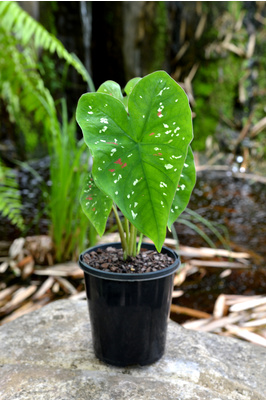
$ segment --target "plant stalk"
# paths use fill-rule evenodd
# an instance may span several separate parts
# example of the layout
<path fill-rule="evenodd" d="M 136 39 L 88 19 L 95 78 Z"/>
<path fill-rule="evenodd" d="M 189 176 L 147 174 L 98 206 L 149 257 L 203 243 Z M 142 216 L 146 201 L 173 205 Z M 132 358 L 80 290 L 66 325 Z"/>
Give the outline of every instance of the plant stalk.
<path fill-rule="evenodd" d="M 120 219 L 117 210 L 116 205 L 113 203 L 112 207 L 116 220 L 120 237 L 121 241 L 122 249 L 123 247 L 124 256 L 123 256 L 125 261 L 128 255 L 128 247 L 127 242 L 125 237 L 125 233 Z"/>
<path fill-rule="evenodd" d="M 143 233 L 140 233 L 139 238 L 139 240 L 137 250 L 137 254 L 139 254 L 141 248 L 143 236 Z"/>
<path fill-rule="evenodd" d="M 125 231 L 126 235 L 127 247 L 129 247 L 129 236 L 130 238 L 129 233 L 129 222 L 127 218 L 125 217 L 124 216 Z"/>
<path fill-rule="evenodd" d="M 130 232 L 129 250 L 129 255 L 134 256 L 136 256 L 136 241 L 137 231 L 136 227 L 132 224 L 131 223 Z"/>

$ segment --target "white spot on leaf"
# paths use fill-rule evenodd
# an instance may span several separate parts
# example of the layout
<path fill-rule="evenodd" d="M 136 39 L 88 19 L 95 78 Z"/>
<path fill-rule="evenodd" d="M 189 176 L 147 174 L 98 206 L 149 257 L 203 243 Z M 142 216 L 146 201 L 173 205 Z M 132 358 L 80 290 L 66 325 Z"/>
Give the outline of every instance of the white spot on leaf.
<path fill-rule="evenodd" d="M 167 164 L 163 166 L 167 169 L 167 170 L 173 168 L 173 165 L 169 164 Z"/>
<path fill-rule="evenodd" d="M 133 210 L 131 210 L 132 216 L 135 221 L 135 217 L 136 218 L 138 214 L 133 212 Z"/>

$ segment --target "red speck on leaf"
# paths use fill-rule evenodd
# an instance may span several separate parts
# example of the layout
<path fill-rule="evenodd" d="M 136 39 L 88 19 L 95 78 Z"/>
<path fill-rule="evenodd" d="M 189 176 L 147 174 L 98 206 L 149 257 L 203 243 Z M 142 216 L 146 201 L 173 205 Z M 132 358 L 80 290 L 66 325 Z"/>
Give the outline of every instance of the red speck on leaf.
<path fill-rule="evenodd" d="M 122 169 L 123 168 L 127 166 L 127 163 L 125 163 L 123 164 L 121 160 L 121 158 L 118 159 L 118 160 L 113 163 L 115 163 L 121 165 Z"/>
<path fill-rule="evenodd" d="M 119 145 L 117 143 L 113 142 L 106 142 L 106 144 L 108 144 Z"/>
<path fill-rule="evenodd" d="M 162 154 L 163 153 L 159 153 L 157 154 L 161 156 Z"/>
<path fill-rule="evenodd" d="M 113 172 L 115 171 L 115 169 L 111 169 L 108 171 Z"/>
<path fill-rule="evenodd" d="M 120 157 L 118 160 L 114 162 L 116 164 L 123 165 Z"/>
<path fill-rule="evenodd" d="M 95 211 L 95 207 L 94 206 L 93 211 Z"/>
<path fill-rule="evenodd" d="M 158 118 L 159 117 L 163 114 L 162 113 L 160 110 L 157 114 Z"/>
<path fill-rule="evenodd" d="M 150 133 L 149 136 L 156 134 L 154 133 Z"/>
<path fill-rule="evenodd" d="M 122 162 L 120 157 L 118 160 L 113 163 L 117 164 L 122 165 Z"/>
<path fill-rule="evenodd" d="M 86 200 L 90 200 L 94 199 L 90 196 L 91 197 L 87 197 Z"/>

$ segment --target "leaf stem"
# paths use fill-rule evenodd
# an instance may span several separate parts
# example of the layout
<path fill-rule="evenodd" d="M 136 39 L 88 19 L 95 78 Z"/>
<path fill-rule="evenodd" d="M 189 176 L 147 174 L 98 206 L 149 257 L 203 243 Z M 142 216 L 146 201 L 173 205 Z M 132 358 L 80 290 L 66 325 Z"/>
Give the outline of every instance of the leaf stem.
<path fill-rule="evenodd" d="M 137 231 L 136 227 L 132 224 L 131 223 L 130 232 L 129 249 L 129 255 L 134 256 L 136 256 L 136 241 Z"/>
<path fill-rule="evenodd" d="M 139 240 L 137 250 L 137 254 L 139 254 L 141 248 L 143 236 L 143 233 L 140 233 L 139 238 Z"/>
<path fill-rule="evenodd" d="M 129 222 L 127 218 L 125 216 L 124 218 L 125 229 L 126 237 L 127 245 L 129 248 Z"/>
<path fill-rule="evenodd" d="M 125 232 L 124 232 L 122 224 L 117 211 L 116 205 L 113 203 L 112 207 L 116 220 L 118 226 L 119 236 L 120 234 L 121 243 L 124 253 L 124 259 L 126 259 L 128 254 L 128 247 L 127 242 L 125 236 Z"/>

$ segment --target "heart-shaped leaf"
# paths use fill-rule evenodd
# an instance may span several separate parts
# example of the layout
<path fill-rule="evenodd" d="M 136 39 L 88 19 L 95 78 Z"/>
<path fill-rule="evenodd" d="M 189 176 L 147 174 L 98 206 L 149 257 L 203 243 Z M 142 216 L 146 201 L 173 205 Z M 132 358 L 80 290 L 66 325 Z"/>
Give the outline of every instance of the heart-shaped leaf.
<path fill-rule="evenodd" d="M 123 101 L 123 97 L 122 93 L 121 88 L 116 82 L 109 80 L 111 81 L 107 81 L 100 86 L 97 91 L 99 93 L 101 93 L 108 94 L 121 101 L 122 103 Z"/>
<path fill-rule="evenodd" d="M 89 219 L 93 225 L 100 236 L 102 236 L 105 230 L 106 223 L 112 207 L 112 199 L 108 196 L 103 193 L 95 184 L 91 175 L 88 175 L 84 181 L 81 193 L 80 200 L 81 205 L 84 213 Z"/>
<path fill-rule="evenodd" d="M 126 96 L 124 98 L 123 102 L 127 110 L 128 110 L 128 97 L 129 95 L 132 91 L 134 87 L 141 79 L 140 77 L 136 77 L 136 78 L 131 79 L 127 84 L 124 89 Z"/>
<path fill-rule="evenodd" d="M 195 184 L 196 180 L 196 172 L 194 160 L 193 153 L 190 146 L 189 146 L 187 155 L 181 175 L 180 179 L 174 198 L 170 212 L 168 220 L 168 228 L 170 229 L 172 225 L 177 219 L 181 213 L 185 210 L 188 204 L 190 198 L 191 192 Z"/>
<path fill-rule="evenodd" d="M 129 221 L 141 232 L 152 239 L 159 252 L 166 236 L 166 227 L 170 211 L 187 154 L 188 146 L 192 139 L 192 126 L 191 113 L 187 97 L 182 88 L 165 72 L 159 71 L 146 76 L 137 82 L 128 97 L 128 112 L 122 103 L 113 96 L 102 93 L 87 93 L 80 98 L 77 110 L 77 120 L 83 131 L 85 141 L 90 149 L 94 158 L 92 173 L 96 184 L 102 191 L 112 198 Z"/>
<path fill-rule="evenodd" d="M 136 77 L 136 78 L 131 79 L 127 84 L 124 89 L 125 92 L 128 96 L 131 93 L 134 87 L 141 79 L 140 77 Z"/>

